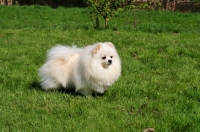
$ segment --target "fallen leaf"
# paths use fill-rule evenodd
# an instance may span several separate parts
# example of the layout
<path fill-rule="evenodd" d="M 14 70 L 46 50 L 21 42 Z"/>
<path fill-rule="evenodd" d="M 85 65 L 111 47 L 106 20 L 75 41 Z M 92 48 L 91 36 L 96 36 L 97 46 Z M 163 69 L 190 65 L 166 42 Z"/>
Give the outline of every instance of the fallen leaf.
<path fill-rule="evenodd" d="M 143 131 L 145 132 L 155 132 L 155 129 L 153 128 L 148 128 Z"/>

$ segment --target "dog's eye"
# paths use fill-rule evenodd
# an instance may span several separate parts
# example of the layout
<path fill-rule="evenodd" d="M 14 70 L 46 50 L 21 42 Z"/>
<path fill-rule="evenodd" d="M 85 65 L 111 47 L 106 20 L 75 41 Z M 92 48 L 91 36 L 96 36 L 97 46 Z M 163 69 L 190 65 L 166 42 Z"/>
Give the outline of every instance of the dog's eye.
<path fill-rule="evenodd" d="M 102 57 L 103 60 L 107 59 L 105 58 L 107 57 Z"/>
<path fill-rule="evenodd" d="M 113 58 L 113 56 L 109 56 L 112 58 Z"/>

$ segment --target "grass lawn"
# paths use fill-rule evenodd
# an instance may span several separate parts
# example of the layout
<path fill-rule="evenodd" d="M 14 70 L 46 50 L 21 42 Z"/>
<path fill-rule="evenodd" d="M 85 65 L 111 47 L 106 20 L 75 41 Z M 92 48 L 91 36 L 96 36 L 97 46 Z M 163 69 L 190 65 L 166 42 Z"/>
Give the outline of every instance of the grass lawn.
<path fill-rule="evenodd" d="M 120 131 L 141 132 L 147 128 L 153 128 L 158 132 L 200 132 L 200 38 L 200 14 L 196 13 L 190 13 L 141 11 L 137 11 L 134 17 L 131 11 L 121 13 L 114 18 L 110 19 L 108 29 L 103 29 L 103 19 L 101 24 L 102 28 L 99 30 L 93 30 L 93 24 L 87 13 L 88 9 L 72 8 L 61 8 L 54 9 L 44 6 L 0 6 L 0 116 L 0 131 L 5 132 L 28 131 L 86 131 L 105 132 Z M 85 46 L 100 41 L 110 41 L 115 44 L 122 61 L 122 76 L 103 96 L 85 97 L 76 95 L 62 91 L 48 92 L 40 90 L 38 83 L 39 83 L 38 70 L 45 61 L 47 50 L 56 44 Z M 134 19 L 136 20 L 136 27 L 134 27 Z"/>

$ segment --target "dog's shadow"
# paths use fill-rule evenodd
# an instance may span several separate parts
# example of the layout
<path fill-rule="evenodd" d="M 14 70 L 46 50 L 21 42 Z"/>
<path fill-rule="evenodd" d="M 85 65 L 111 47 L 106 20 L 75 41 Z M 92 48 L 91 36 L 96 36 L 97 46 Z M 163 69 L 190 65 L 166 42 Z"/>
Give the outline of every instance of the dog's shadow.
<path fill-rule="evenodd" d="M 38 90 L 42 90 L 39 82 L 33 81 L 35 82 L 32 82 L 29 86 L 30 89 Z"/>
<path fill-rule="evenodd" d="M 86 97 L 84 95 L 80 94 L 75 91 L 75 88 L 65 89 L 67 88 L 62 88 L 55 90 L 49 90 L 47 91 L 43 90 L 39 82 L 34 81 L 34 83 L 33 81 L 30 85 L 30 89 L 38 90 L 46 92 L 50 92 L 57 91 L 61 93 L 64 93 L 69 94 L 73 96 L 79 96 Z M 95 97 L 99 97 L 103 96 L 103 94 L 95 93 L 93 93 L 92 96 Z"/>
<path fill-rule="evenodd" d="M 69 89 L 62 88 L 55 90 L 47 90 L 47 91 L 42 89 L 42 88 L 39 82 L 34 81 L 34 83 L 33 81 L 30 85 L 30 89 L 39 90 L 44 92 L 48 92 L 46 93 L 56 91 L 63 93 L 69 94 L 75 96 L 83 96 L 75 92 L 75 90 L 73 88 Z"/>

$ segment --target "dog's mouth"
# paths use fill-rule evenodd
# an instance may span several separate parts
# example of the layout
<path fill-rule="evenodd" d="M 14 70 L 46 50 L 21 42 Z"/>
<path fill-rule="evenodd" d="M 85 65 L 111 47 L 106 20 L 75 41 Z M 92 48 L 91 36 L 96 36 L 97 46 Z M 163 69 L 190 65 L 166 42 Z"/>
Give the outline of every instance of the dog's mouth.
<path fill-rule="evenodd" d="M 106 69 L 110 66 L 108 65 L 112 65 L 110 64 L 102 64 L 102 67 Z"/>
<path fill-rule="evenodd" d="M 106 69 L 112 64 L 112 60 L 109 60 L 107 61 L 103 63 L 102 62 L 102 67 Z"/>

